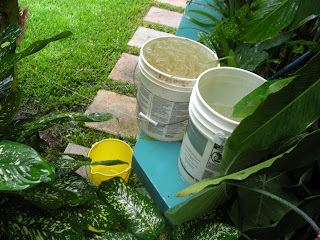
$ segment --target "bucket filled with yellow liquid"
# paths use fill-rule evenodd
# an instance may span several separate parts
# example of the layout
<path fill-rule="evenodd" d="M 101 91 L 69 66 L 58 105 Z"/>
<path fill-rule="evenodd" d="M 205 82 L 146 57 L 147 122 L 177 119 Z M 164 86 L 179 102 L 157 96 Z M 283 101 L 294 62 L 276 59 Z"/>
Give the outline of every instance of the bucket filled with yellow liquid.
<path fill-rule="evenodd" d="M 127 164 L 122 164 L 118 165 L 106 166 L 102 165 L 90 166 L 89 171 L 89 176 L 92 182 L 99 184 L 103 181 L 105 181 L 114 177 L 121 177 L 124 181 L 128 182 L 129 177 L 131 172 L 131 166 L 133 151 L 131 147 L 126 143 L 118 139 L 106 139 L 101 141 L 94 144 L 91 148 L 87 156 L 92 159 L 92 163 L 93 162 L 108 160 L 119 160 L 129 163 Z"/>

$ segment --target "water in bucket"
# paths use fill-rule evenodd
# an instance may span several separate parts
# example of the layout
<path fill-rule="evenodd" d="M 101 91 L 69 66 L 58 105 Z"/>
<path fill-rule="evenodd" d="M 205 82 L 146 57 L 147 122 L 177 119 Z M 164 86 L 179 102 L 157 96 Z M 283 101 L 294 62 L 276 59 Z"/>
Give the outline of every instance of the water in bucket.
<path fill-rule="evenodd" d="M 209 69 L 200 75 L 193 89 L 190 100 L 189 111 L 190 117 L 186 133 L 185 133 L 181 147 L 180 154 L 178 161 L 178 167 L 181 175 L 188 184 L 193 184 L 205 178 L 220 175 L 219 167 L 221 162 L 224 143 L 242 119 L 232 119 L 229 117 L 232 112 L 232 107 L 245 96 L 265 82 L 265 79 L 248 71 L 236 68 L 226 67 L 219 68 Z"/>
<path fill-rule="evenodd" d="M 203 70 L 220 65 L 215 61 L 218 59 L 215 53 L 203 45 L 195 41 L 189 39 L 173 36 L 175 37 L 162 37 L 152 39 L 145 43 L 141 50 L 139 58 L 139 65 L 140 73 L 137 97 L 137 104 L 136 111 L 139 127 L 143 132 L 157 140 L 164 141 L 181 141 L 185 131 L 189 117 L 188 108 L 191 92 L 197 78 Z"/>

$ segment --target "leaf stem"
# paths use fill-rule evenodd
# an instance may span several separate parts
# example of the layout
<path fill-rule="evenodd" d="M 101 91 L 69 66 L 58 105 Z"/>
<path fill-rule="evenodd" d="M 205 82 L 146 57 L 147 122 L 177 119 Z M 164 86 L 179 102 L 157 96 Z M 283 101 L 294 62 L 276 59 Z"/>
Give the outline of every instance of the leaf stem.
<path fill-rule="evenodd" d="M 239 184 L 232 182 L 226 182 L 227 184 L 238 187 L 245 188 L 250 190 L 267 196 L 289 207 L 299 215 L 303 218 L 309 223 L 316 233 L 318 235 L 320 231 L 320 229 L 317 225 L 307 214 L 297 207 L 291 203 L 269 192 L 256 188 L 254 188 L 240 184 Z"/>

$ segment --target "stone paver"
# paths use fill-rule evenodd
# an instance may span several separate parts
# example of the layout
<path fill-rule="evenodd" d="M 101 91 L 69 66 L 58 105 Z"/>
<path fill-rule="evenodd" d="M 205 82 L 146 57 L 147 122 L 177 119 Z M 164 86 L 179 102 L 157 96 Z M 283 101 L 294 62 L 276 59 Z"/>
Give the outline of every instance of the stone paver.
<path fill-rule="evenodd" d="M 135 98 L 117 94 L 111 91 L 99 90 L 93 101 L 90 105 L 85 113 L 87 114 L 96 112 L 100 112 L 111 113 L 117 117 L 119 121 L 113 119 L 109 121 L 103 122 L 85 123 L 85 126 L 116 135 L 119 134 L 124 137 L 132 136 L 137 137 L 140 131 L 136 122 L 135 114 L 136 104 L 136 100 Z"/>
<path fill-rule="evenodd" d="M 155 0 L 162 3 L 164 3 L 169 4 L 175 6 L 185 8 L 186 6 L 187 0 Z"/>
<path fill-rule="evenodd" d="M 64 153 L 75 154 L 82 155 L 86 157 L 87 157 L 88 153 L 90 149 L 76 144 L 69 143 L 66 149 L 65 149 Z M 81 166 L 76 172 L 76 173 L 85 178 L 89 178 L 89 167 L 87 166 Z M 68 156 L 64 156 L 64 158 L 69 159 L 71 158 Z"/>
<path fill-rule="evenodd" d="M 137 56 L 125 53 L 122 53 L 121 57 L 120 58 L 111 72 L 109 76 L 112 80 L 129 82 L 135 86 L 137 86 L 138 83 L 139 73 L 138 61 L 139 57 Z"/>
<path fill-rule="evenodd" d="M 131 39 L 128 43 L 129 46 L 142 47 L 143 44 L 147 41 L 151 39 L 156 37 L 167 36 L 173 36 L 175 35 L 171 34 L 143 27 L 139 27 Z"/>
<path fill-rule="evenodd" d="M 167 10 L 156 7 L 151 7 L 144 19 L 146 21 L 157 23 L 170 27 L 178 28 L 183 15 L 183 14 L 180 13 Z"/>

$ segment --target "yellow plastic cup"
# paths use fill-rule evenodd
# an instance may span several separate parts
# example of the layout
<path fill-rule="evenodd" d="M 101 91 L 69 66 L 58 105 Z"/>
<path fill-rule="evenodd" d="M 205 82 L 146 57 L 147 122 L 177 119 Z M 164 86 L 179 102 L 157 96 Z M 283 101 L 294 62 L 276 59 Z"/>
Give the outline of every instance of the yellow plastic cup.
<path fill-rule="evenodd" d="M 127 162 L 128 164 L 124 164 L 109 166 L 98 165 L 96 166 L 90 166 L 89 176 L 92 181 L 98 184 L 102 182 L 117 176 L 117 177 L 121 177 L 124 181 L 128 182 L 129 177 L 131 172 L 131 166 L 133 151 L 131 147 L 126 143 L 120 140 L 116 139 L 106 139 L 101 141 L 94 144 L 91 148 L 87 156 L 92 159 L 91 163 L 92 162 L 107 160 L 121 160 Z"/>

